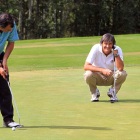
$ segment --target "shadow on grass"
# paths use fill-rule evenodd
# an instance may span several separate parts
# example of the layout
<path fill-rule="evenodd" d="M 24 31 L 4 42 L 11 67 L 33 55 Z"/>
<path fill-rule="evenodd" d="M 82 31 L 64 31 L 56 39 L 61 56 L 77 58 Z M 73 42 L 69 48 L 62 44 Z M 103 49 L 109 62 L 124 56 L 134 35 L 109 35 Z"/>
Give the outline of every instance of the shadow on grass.
<path fill-rule="evenodd" d="M 140 99 L 119 99 L 119 101 L 117 102 L 114 103 L 140 103 Z M 110 102 L 110 100 L 101 100 L 98 102 Z"/>
<path fill-rule="evenodd" d="M 140 103 L 140 99 L 120 99 L 119 102 L 130 103 Z"/>
<path fill-rule="evenodd" d="M 56 129 L 83 129 L 96 130 L 113 130 L 107 127 L 95 127 L 81 126 L 26 126 L 23 128 L 43 128 Z"/>
<path fill-rule="evenodd" d="M 47 129 L 45 128 L 52 129 L 73 129 L 77 130 L 75 129 L 83 130 L 81 129 L 89 130 L 93 130 L 106 131 L 104 130 L 108 131 L 113 130 L 113 129 L 106 127 L 95 127 L 81 126 L 25 126 L 22 128 L 16 128 L 19 130 L 25 130 L 30 129 L 34 128 L 32 129 L 36 128 L 34 129 L 38 128 L 42 129 L 43 128 Z M 1 130 L 1 128 L 4 129 L 4 127 L 0 127 Z M 10 128 L 5 128 L 8 129 L 12 129 Z"/>
<path fill-rule="evenodd" d="M 27 128 L 43 128 L 56 129 L 83 129 L 96 130 L 113 130 L 113 129 L 106 127 L 96 127 L 82 126 L 25 126 L 21 128 L 16 128 L 19 130 L 27 130 Z M 3 128 L 4 130 L 4 127 L 0 127 L 1 128 Z M 10 129 L 11 128 L 7 128 L 5 129 Z"/>
<path fill-rule="evenodd" d="M 110 102 L 110 100 L 99 100 L 99 102 Z M 93 101 L 93 103 L 94 103 L 94 102 Z"/>

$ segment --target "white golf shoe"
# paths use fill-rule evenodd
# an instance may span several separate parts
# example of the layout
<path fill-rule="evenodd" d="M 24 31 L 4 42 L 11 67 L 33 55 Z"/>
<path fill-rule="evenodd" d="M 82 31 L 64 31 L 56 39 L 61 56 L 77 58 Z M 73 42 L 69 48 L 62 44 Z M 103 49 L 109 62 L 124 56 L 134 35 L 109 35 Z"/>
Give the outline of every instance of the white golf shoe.
<path fill-rule="evenodd" d="M 98 89 L 96 89 L 96 93 L 94 94 L 92 94 L 91 102 L 95 102 L 99 101 L 100 93 Z"/>
<path fill-rule="evenodd" d="M 110 88 L 107 93 L 107 94 L 110 98 L 111 101 L 116 101 L 117 103 L 118 99 L 116 93 L 114 96 L 114 89 L 112 88 Z"/>
<path fill-rule="evenodd" d="M 11 121 L 5 122 L 3 122 L 3 127 L 11 127 L 9 128 L 15 127 L 19 128 L 24 127 L 24 126 L 20 124 L 15 122 L 12 120 Z"/>

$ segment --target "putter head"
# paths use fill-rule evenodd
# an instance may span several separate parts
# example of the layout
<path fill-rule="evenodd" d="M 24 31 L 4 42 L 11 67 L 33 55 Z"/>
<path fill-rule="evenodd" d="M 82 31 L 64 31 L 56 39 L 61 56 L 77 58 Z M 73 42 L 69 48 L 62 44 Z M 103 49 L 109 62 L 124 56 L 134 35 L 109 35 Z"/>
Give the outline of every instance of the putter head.
<path fill-rule="evenodd" d="M 111 100 L 111 103 L 115 103 L 115 100 Z"/>
<path fill-rule="evenodd" d="M 23 125 L 19 124 L 21 125 L 16 126 L 16 128 L 21 128 L 25 126 Z"/>

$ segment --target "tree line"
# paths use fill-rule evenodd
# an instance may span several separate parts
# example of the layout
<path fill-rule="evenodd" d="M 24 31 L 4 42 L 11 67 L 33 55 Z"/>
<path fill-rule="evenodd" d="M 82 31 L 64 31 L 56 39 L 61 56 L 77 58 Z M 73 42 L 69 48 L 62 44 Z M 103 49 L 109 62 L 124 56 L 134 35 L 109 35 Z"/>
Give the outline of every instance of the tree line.
<path fill-rule="evenodd" d="M 0 0 L 0 14 L 5 12 L 9 13 L 13 15 L 15 19 L 20 39 L 32 39 L 53 38 L 74 37 L 91 36 L 95 36 L 102 35 L 105 33 L 109 32 L 113 34 L 121 34 L 140 33 L 140 0 Z"/>

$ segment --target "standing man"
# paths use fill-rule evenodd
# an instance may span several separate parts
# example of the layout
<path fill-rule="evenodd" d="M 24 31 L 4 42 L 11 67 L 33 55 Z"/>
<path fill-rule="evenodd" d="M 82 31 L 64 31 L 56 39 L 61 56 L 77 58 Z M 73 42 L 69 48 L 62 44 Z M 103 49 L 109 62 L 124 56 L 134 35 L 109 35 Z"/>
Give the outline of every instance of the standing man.
<path fill-rule="evenodd" d="M 13 112 L 12 97 L 7 83 L 6 78 L 9 80 L 8 68 L 7 63 L 8 58 L 10 55 L 14 47 L 14 42 L 18 40 L 19 38 L 17 32 L 16 26 L 13 17 L 8 13 L 4 13 L 0 15 L 0 105 L 1 113 L 3 117 L 3 127 L 20 127 L 21 125 L 13 121 Z M 8 41 L 7 48 L 6 46 L 5 54 L 3 51 L 5 47 L 6 41 Z"/>
<path fill-rule="evenodd" d="M 97 44 L 93 46 L 87 58 L 84 66 L 84 70 L 86 70 L 85 74 L 84 75 L 86 82 L 89 86 L 91 94 L 91 100 L 92 102 L 97 101 L 99 101 L 100 93 L 98 89 L 97 90 L 97 86 L 110 86 L 111 84 L 111 88 L 108 90 L 107 94 L 110 98 L 111 101 L 118 101 L 117 95 L 116 95 L 120 89 L 125 80 L 127 75 L 126 71 L 122 70 L 124 69 L 123 56 L 122 49 L 114 44 L 117 44 L 113 35 L 109 33 L 103 35 L 100 41 L 100 44 Z M 115 92 L 116 94 L 114 94 L 114 75 L 115 77 L 115 82 L 116 84 L 115 89 L 116 87 Z M 115 72 L 114 74 L 114 71 L 114 60 L 116 65 Z"/>

